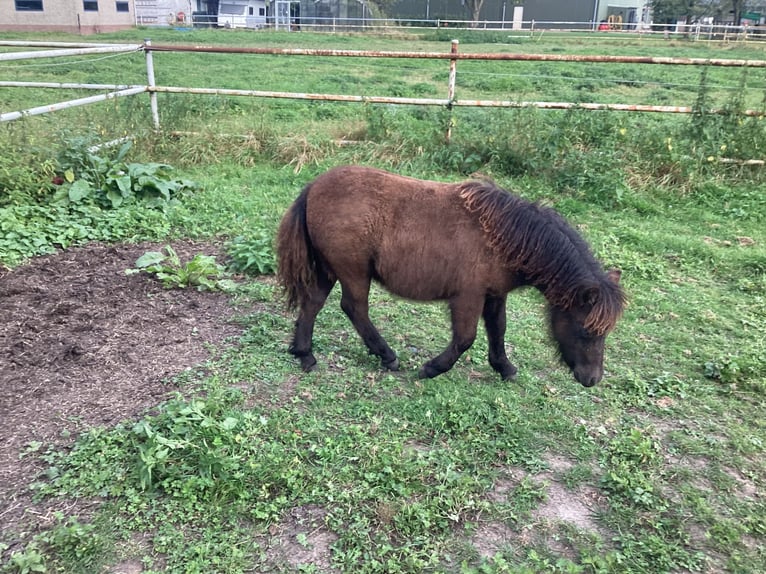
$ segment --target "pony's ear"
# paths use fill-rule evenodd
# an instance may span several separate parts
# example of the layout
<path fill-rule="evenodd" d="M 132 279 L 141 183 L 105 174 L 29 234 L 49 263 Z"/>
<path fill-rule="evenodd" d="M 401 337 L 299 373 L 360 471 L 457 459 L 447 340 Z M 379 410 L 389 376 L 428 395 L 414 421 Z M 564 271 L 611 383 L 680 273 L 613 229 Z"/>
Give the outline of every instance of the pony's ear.
<path fill-rule="evenodd" d="M 600 288 L 597 286 L 592 286 L 583 289 L 579 295 L 580 305 L 585 306 L 591 307 L 595 305 L 599 298 L 600 294 Z"/>
<path fill-rule="evenodd" d="M 612 268 L 607 271 L 607 278 L 615 284 L 619 284 L 622 273 L 620 269 Z"/>

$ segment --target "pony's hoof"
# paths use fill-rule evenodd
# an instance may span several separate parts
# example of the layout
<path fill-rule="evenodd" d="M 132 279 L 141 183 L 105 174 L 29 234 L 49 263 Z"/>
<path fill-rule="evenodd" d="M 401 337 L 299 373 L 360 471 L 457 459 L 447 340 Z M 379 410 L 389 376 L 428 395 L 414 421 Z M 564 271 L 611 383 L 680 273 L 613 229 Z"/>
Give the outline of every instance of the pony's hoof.
<path fill-rule="evenodd" d="M 306 357 L 300 357 L 301 367 L 304 372 L 310 372 L 316 369 L 317 363 L 316 359 L 312 356 Z"/>
<path fill-rule="evenodd" d="M 510 365 L 500 373 L 503 381 L 512 381 L 516 380 L 518 371 L 513 365 Z"/>
<path fill-rule="evenodd" d="M 441 373 L 427 364 L 422 366 L 418 373 L 418 379 L 422 379 L 433 378 Z"/>
<path fill-rule="evenodd" d="M 383 365 L 384 368 L 391 371 L 398 371 L 400 367 L 400 364 L 398 358 L 394 358 L 393 360 L 387 363 L 384 362 Z"/>

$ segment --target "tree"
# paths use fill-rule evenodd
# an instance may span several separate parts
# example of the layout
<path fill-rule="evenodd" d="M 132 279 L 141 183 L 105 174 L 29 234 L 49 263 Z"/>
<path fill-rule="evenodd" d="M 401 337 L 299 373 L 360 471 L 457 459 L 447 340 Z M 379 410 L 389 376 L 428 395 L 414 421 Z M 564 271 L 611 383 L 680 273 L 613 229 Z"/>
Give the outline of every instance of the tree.
<path fill-rule="evenodd" d="M 693 21 L 698 15 L 698 10 L 696 6 L 699 0 L 652 0 L 651 4 L 653 13 L 653 20 L 657 23 L 672 23 L 678 20 L 685 20 L 689 22 Z"/>
<path fill-rule="evenodd" d="M 744 10 L 744 0 L 730 0 L 731 2 L 732 10 L 734 19 L 734 23 L 738 25 L 740 23 L 741 15 Z"/>
<path fill-rule="evenodd" d="M 688 22 L 693 22 L 705 17 L 712 17 L 718 22 L 728 21 L 731 13 L 734 24 L 739 24 L 740 18 L 745 6 L 745 0 L 650 0 L 653 13 L 653 20 L 657 23 L 670 23 L 684 19 Z"/>
<path fill-rule="evenodd" d="M 376 8 L 371 12 L 381 15 L 385 15 L 389 13 L 389 9 L 399 1 L 397 0 L 366 0 L 368 5 L 368 6 Z"/>
<path fill-rule="evenodd" d="M 479 19 L 481 10 L 484 4 L 484 0 L 463 0 L 464 5 L 465 5 L 471 14 L 471 18 L 472 22 L 477 23 Z"/>

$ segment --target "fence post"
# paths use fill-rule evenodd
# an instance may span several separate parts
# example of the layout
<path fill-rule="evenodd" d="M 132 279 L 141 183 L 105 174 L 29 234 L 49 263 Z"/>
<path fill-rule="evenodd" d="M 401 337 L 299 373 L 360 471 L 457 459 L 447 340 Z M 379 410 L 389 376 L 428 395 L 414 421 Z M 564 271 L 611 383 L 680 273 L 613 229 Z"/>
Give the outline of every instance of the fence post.
<path fill-rule="evenodd" d="M 457 59 L 453 57 L 454 58 L 450 58 L 450 65 L 448 91 L 448 100 L 449 120 L 446 137 L 447 144 L 451 139 L 451 133 L 453 124 L 452 113 L 452 104 L 455 98 L 456 71 Z M 458 51 L 459 40 L 453 39 L 451 43 L 451 55 L 457 55 Z"/>
<path fill-rule="evenodd" d="M 151 39 L 145 39 L 145 54 L 147 71 L 148 85 L 150 89 L 150 104 L 153 123 L 155 130 L 160 130 L 160 123 L 158 111 L 157 94 L 154 90 L 156 86 L 153 62 L 153 57 L 151 49 Z"/>

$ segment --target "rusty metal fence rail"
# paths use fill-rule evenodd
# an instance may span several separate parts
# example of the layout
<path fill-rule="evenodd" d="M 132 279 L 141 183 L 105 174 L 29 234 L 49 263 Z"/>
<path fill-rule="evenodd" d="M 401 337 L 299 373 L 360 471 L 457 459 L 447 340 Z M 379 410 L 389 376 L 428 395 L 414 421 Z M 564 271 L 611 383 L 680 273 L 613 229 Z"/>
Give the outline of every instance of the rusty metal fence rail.
<path fill-rule="evenodd" d="M 55 104 L 0 114 L 0 122 L 8 121 L 119 97 L 149 92 L 153 127 L 161 129 L 157 93 L 178 93 L 231 96 L 407 105 L 442 106 L 450 109 L 454 107 L 488 107 L 511 108 L 534 107 L 544 109 L 572 109 L 667 113 L 693 113 L 693 106 L 670 106 L 633 104 L 462 99 L 457 97 L 456 72 L 459 60 L 619 63 L 676 66 L 702 66 L 766 68 L 766 60 L 680 58 L 628 56 L 500 53 L 459 53 L 459 41 L 453 40 L 449 52 L 366 51 L 344 50 L 172 45 L 154 45 L 148 40 L 142 45 L 95 45 L 35 43 L 29 47 L 53 47 L 55 50 L 0 53 L 0 61 L 25 58 L 54 57 L 64 55 L 143 50 L 146 60 L 147 84 L 136 86 L 106 86 L 99 84 L 12 82 L 0 82 L 0 87 L 78 88 L 108 91 L 97 96 L 66 101 Z M 213 88 L 194 88 L 179 86 L 162 86 L 155 82 L 153 52 L 194 52 L 273 55 L 289 57 L 331 57 L 429 59 L 447 60 L 450 68 L 449 79 L 444 98 L 415 98 L 342 94 L 309 93 Z M 763 111 L 747 109 L 740 113 L 749 116 L 761 116 Z M 19 46 L 19 43 L 0 42 L 0 46 Z M 724 110 L 712 109 L 706 113 L 724 113 Z"/>

